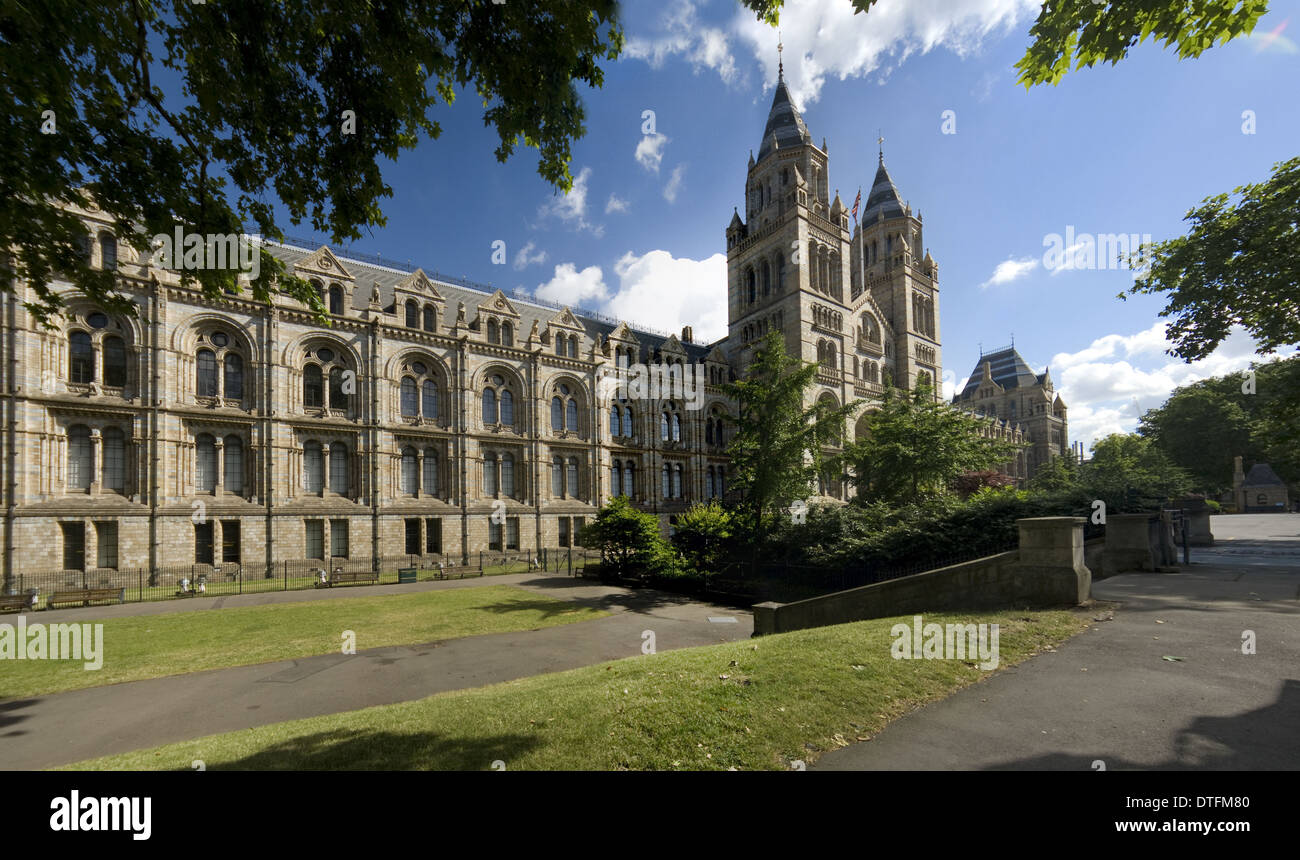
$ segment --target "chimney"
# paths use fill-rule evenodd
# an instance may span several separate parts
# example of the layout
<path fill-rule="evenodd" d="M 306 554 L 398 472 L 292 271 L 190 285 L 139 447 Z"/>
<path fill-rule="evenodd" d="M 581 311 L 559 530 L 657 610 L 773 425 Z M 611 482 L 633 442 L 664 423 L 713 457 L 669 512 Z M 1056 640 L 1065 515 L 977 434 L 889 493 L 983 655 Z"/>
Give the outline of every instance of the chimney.
<path fill-rule="evenodd" d="M 691 326 L 687 325 L 682 328 L 681 340 L 685 343 L 693 343 L 693 330 Z"/>

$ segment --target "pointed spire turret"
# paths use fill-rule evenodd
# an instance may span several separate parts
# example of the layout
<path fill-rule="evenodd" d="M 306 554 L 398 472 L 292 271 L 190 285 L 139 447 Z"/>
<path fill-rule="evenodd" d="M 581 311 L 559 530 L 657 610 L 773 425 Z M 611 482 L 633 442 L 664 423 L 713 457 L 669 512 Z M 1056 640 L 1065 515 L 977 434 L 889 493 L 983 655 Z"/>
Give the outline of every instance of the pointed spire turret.
<path fill-rule="evenodd" d="M 763 134 L 757 160 L 761 161 L 778 147 L 786 147 L 810 144 L 813 139 L 795 105 L 782 75 L 778 80 L 773 100 Z"/>
<path fill-rule="evenodd" d="M 879 217 L 889 218 L 902 217 L 906 211 L 901 196 L 893 182 L 884 163 L 882 149 L 878 168 L 862 217 L 864 223 L 875 220 Z"/>

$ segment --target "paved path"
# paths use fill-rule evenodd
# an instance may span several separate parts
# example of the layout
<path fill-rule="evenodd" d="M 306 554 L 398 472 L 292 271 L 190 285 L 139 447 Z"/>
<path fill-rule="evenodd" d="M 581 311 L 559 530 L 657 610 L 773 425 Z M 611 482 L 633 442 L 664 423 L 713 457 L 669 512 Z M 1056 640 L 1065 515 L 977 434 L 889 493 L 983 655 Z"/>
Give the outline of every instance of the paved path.
<path fill-rule="evenodd" d="M 641 654 L 642 631 L 654 630 L 658 652 L 748 638 L 752 632 L 751 613 L 647 589 L 632 591 L 554 575 L 521 574 L 450 582 L 378 587 L 379 593 L 513 583 L 536 593 L 610 610 L 610 617 L 532 631 L 485 635 L 419 645 L 393 647 L 224 669 L 0 702 L 0 769 L 35 769 L 271 723 L 417 699 L 440 692 L 570 669 Z M 237 600 L 258 603 L 289 602 L 294 594 L 310 600 L 362 595 L 375 589 L 358 587 L 301 592 L 282 592 L 225 599 L 230 607 Z M 158 603 L 108 607 L 100 616 L 147 614 Z M 196 610 L 221 598 L 186 601 Z M 43 622 L 64 613 L 40 613 Z M 709 618 L 733 618 L 732 623 L 716 622 Z M 85 609 L 75 618 L 88 619 Z"/>
<path fill-rule="evenodd" d="M 1177 574 L 1129 574 L 1094 582 L 1095 599 L 1119 602 L 1112 621 L 1099 622 L 1050 653 L 1042 654 L 896 721 L 872 740 L 826 753 L 810 770 L 956 769 L 1090 770 L 1098 760 L 1108 769 L 1300 769 L 1300 514 L 1214 516 L 1215 548 L 1193 549 L 1192 566 Z M 1245 630 L 1255 631 L 1257 654 L 1242 655 L 1242 637 Z"/>

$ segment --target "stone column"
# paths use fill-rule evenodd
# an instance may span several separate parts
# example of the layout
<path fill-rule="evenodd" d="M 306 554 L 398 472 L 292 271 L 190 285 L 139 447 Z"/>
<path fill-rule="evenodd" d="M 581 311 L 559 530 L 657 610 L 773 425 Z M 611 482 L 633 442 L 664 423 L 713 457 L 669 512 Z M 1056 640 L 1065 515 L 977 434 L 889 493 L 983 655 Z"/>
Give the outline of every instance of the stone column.
<path fill-rule="evenodd" d="M 1103 572 L 1108 576 L 1127 571 L 1140 571 L 1155 572 L 1159 564 L 1158 547 L 1153 545 L 1152 537 L 1153 525 L 1159 522 L 1154 514 L 1112 514 L 1107 517 L 1103 563 Z"/>
<path fill-rule="evenodd" d="M 1016 520 L 1019 530 L 1019 559 L 1014 568 L 1015 590 L 1018 596 L 1036 603 L 1078 605 L 1090 597 L 1092 575 L 1084 562 L 1083 517 L 1043 517 Z"/>

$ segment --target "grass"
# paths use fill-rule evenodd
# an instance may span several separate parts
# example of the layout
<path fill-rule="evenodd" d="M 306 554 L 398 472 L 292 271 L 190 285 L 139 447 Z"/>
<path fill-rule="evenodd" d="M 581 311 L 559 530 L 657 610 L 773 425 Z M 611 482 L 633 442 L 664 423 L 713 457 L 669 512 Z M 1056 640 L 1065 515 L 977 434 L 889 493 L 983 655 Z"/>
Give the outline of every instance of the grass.
<path fill-rule="evenodd" d="M 602 617 L 609 613 L 537 595 L 512 586 L 486 586 L 413 593 L 186 612 L 103 620 L 103 664 L 100 670 L 86 671 L 83 661 L 55 660 L 5 661 L 0 678 L 0 698 L 23 697 L 199 671 L 341 652 L 344 630 L 355 631 L 357 650 L 395 645 L 414 644 L 476 635 L 537 629 Z M 36 614 L 27 618 L 28 627 L 42 620 Z"/>
<path fill-rule="evenodd" d="M 509 770 L 558 770 L 789 769 L 793 760 L 812 761 L 822 751 L 871 737 L 893 719 L 990 674 L 962 661 L 891 659 L 891 626 L 908 616 L 799 631 L 740 642 L 667 652 L 468 690 L 443 693 L 422 700 L 264 726 L 70 765 L 75 770 L 162 769 L 189 770 L 194 759 L 203 759 L 208 769 L 487 770 L 498 760 Z M 926 615 L 925 622 L 1000 624 L 1000 667 L 1010 666 L 1085 629 L 1090 619 L 1080 611 L 1015 611 L 969 615 Z"/>

